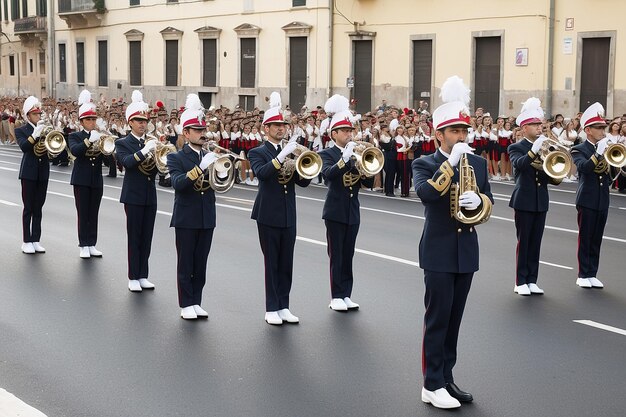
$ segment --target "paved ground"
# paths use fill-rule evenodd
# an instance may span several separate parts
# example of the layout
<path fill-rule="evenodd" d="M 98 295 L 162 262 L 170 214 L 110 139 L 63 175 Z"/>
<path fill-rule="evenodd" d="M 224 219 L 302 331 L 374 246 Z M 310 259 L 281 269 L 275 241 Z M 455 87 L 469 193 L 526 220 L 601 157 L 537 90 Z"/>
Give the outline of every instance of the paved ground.
<path fill-rule="evenodd" d="M 240 185 L 218 198 L 218 223 L 210 256 L 203 305 L 210 315 L 209 321 L 187 322 L 180 319 L 176 296 L 174 235 L 169 223 L 173 197 L 171 190 L 159 188 L 159 205 L 149 271 L 157 291 L 132 294 L 127 290 L 125 218 L 119 196 L 122 179 L 105 178 L 98 247 L 105 253 L 102 259 L 82 260 L 77 256 L 76 217 L 68 168 L 53 168 L 44 212 L 42 244 L 48 249 L 45 255 L 29 256 L 21 254 L 21 200 L 17 173 L 21 155 L 16 147 L 1 146 L 0 159 L 0 386 L 49 416 L 303 416 L 435 416 L 444 414 L 419 400 L 423 284 L 416 253 L 423 222 L 423 208 L 417 199 L 384 198 L 379 192 L 362 195 L 362 223 L 357 246 L 354 300 L 362 305 L 361 311 L 342 314 L 329 311 L 328 259 L 324 248 L 325 232 L 320 216 L 326 189 L 315 186 L 298 190 L 298 241 L 296 245 L 292 311 L 302 319 L 299 326 L 270 327 L 263 322 L 264 305 L 262 263 L 255 223 L 248 217 L 257 189 Z M 625 405 L 626 335 L 573 322 L 586 319 L 620 329 L 626 329 L 626 260 L 626 196 L 613 194 L 599 276 L 607 286 L 604 290 L 583 290 L 576 287 L 576 238 L 575 183 L 551 189 L 552 202 L 543 243 L 540 283 L 547 295 L 522 298 L 512 293 L 515 243 L 512 210 L 507 207 L 512 184 L 493 184 L 496 203 L 491 221 L 478 227 L 481 241 L 481 270 L 476 274 L 461 332 L 456 381 L 475 395 L 475 403 L 463 407 L 457 414 L 471 416 L 624 416 Z"/>

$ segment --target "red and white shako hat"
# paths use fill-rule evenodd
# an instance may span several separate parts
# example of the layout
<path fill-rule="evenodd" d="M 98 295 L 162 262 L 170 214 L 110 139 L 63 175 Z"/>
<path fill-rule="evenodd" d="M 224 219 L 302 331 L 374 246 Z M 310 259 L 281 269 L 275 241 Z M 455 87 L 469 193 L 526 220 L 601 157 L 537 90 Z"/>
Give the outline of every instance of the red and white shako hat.
<path fill-rule="evenodd" d="M 138 90 L 134 90 L 131 96 L 131 103 L 127 106 L 125 114 L 127 121 L 130 121 L 134 119 L 148 120 L 148 113 L 149 108 L 148 104 L 143 101 L 142 93 Z"/>
<path fill-rule="evenodd" d="M 331 131 L 342 128 L 348 128 L 352 129 L 354 124 L 354 117 L 349 109 L 349 100 L 345 97 L 338 94 L 335 94 L 326 101 L 324 108 L 327 114 L 332 115 L 329 125 L 329 131 Z"/>
<path fill-rule="evenodd" d="M 264 112 L 263 125 L 272 124 L 287 124 L 288 122 L 284 119 L 283 114 L 281 108 L 282 107 L 280 94 L 277 92 L 272 92 L 269 99 L 269 104 L 270 108 Z"/>
<path fill-rule="evenodd" d="M 450 126 L 470 126 L 470 119 L 468 105 L 470 101 L 470 91 L 461 78 L 455 75 L 448 78 L 443 84 L 441 88 L 440 97 L 442 98 L 443 104 L 436 108 L 432 114 L 434 130 L 438 130 Z"/>
<path fill-rule="evenodd" d="M 79 120 L 88 117 L 97 117 L 96 106 L 94 102 L 93 104 L 91 93 L 85 89 L 80 94 L 78 99 L 79 111 Z"/>
<path fill-rule="evenodd" d="M 599 102 L 595 102 L 586 109 L 581 117 L 581 125 L 583 129 L 590 126 L 594 125 L 598 125 L 606 127 L 606 122 L 604 118 L 604 108 Z"/>
<path fill-rule="evenodd" d="M 29 113 L 41 113 L 41 103 L 37 98 L 33 96 L 29 96 L 24 102 L 23 107 L 23 112 L 22 114 L 26 115 Z"/>
<path fill-rule="evenodd" d="M 180 117 L 180 121 L 182 128 L 202 129 L 206 128 L 204 109 L 198 95 L 196 94 L 189 94 L 186 99 L 185 108 Z"/>
<path fill-rule="evenodd" d="M 544 116 L 544 112 L 541 107 L 541 103 L 539 99 L 535 97 L 532 97 L 527 100 L 523 104 L 520 114 L 516 120 L 516 124 L 521 127 L 527 124 L 535 124 L 542 123 Z"/>

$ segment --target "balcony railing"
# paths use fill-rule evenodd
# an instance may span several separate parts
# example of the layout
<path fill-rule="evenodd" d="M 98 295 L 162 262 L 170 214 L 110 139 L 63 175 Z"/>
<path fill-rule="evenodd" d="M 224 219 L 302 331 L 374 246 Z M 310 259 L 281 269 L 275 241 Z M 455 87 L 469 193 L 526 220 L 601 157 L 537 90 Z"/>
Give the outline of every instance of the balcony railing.
<path fill-rule="evenodd" d="M 104 0 L 58 0 L 58 13 L 80 13 L 92 11 L 100 11 L 100 12 L 104 10 Z"/>
<path fill-rule="evenodd" d="M 22 18 L 14 21 L 14 33 L 17 35 L 21 35 L 35 33 L 46 33 L 47 31 L 46 17 L 36 16 Z"/>

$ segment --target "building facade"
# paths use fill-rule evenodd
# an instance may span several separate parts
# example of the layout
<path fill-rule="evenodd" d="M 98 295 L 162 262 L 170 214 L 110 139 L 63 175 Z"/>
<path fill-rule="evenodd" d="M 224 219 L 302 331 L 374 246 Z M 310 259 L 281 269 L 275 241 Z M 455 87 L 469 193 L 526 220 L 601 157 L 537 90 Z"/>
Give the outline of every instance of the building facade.
<path fill-rule="evenodd" d="M 516 114 L 524 100 L 532 95 L 540 97 L 549 113 L 572 114 L 597 100 L 604 104 L 609 115 L 626 113 L 626 48 L 621 21 L 626 5 L 622 0 L 480 0 L 469 2 L 442 0 L 231 0 L 0 0 L 0 15 L 3 35 L 0 39 L 0 94 L 28 94 L 50 95 L 75 98 L 83 87 L 108 97 L 129 97 L 133 89 L 142 88 L 147 101 L 163 100 L 168 107 L 180 106 L 189 92 L 198 93 L 206 106 L 218 105 L 266 108 L 265 100 L 274 89 L 281 92 L 283 103 L 295 110 L 322 104 L 330 93 L 341 93 L 355 98 L 358 111 L 369 111 L 383 100 L 400 106 L 415 107 L 424 100 L 432 107 L 439 105 L 438 88 L 449 75 L 459 74 L 472 89 L 472 104 L 495 114 Z"/>

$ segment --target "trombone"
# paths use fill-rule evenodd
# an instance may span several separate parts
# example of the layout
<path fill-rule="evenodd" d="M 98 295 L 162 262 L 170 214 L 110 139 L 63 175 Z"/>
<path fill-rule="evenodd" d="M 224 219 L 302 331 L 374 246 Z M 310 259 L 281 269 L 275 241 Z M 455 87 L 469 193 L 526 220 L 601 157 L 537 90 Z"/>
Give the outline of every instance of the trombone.
<path fill-rule="evenodd" d="M 52 125 L 45 125 L 45 126 L 38 140 L 35 144 L 33 150 L 36 156 L 40 157 L 47 153 L 49 158 L 53 159 L 57 157 L 66 149 L 67 145 L 64 135 L 61 131 L 55 130 Z"/>
<path fill-rule="evenodd" d="M 569 149 L 562 145 L 557 141 L 547 137 L 538 153 L 539 159 L 535 161 L 533 161 L 531 165 L 536 169 L 544 172 L 553 179 L 560 180 L 566 177 L 569 173 L 573 165 L 573 161 Z"/>

